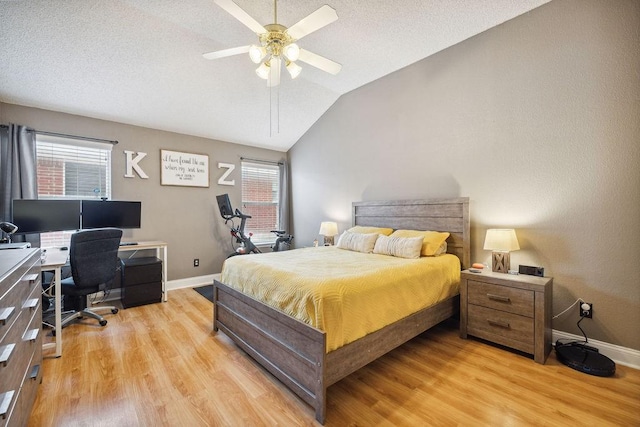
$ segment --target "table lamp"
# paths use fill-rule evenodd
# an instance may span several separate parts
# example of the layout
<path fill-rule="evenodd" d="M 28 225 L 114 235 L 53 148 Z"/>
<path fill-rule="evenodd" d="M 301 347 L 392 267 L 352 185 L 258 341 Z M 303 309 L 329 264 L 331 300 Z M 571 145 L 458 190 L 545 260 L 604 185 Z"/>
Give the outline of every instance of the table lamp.
<path fill-rule="evenodd" d="M 338 234 L 337 222 L 321 222 L 321 228 L 320 226 L 319 234 L 324 236 L 324 245 L 329 246 L 334 244 L 334 236 Z"/>
<path fill-rule="evenodd" d="M 518 250 L 520 249 L 516 234 L 514 229 L 488 229 L 485 236 L 484 249 L 493 251 L 492 256 L 492 271 L 495 272 L 508 273 L 510 266 L 510 251 Z"/>

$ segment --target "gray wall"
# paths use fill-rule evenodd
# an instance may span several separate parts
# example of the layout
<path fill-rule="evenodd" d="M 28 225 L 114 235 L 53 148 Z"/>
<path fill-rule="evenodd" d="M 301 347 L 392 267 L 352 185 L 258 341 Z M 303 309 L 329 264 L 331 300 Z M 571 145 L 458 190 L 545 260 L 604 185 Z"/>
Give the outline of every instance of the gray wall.
<path fill-rule="evenodd" d="M 142 229 L 125 230 L 124 238 L 130 240 L 162 240 L 168 242 L 168 280 L 175 280 L 220 273 L 223 260 L 232 250 L 229 231 L 219 214 L 215 195 L 229 192 L 233 207 L 240 207 L 241 191 L 240 157 L 245 157 L 279 161 L 286 158 L 285 153 L 128 125 L 61 113 L 9 104 L 0 103 L 0 123 L 14 123 L 29 126 L 37 130 L 92 137 L 119 141 L 112 151 L 112 199 L 117 200 L 142 200 Z M 210 188 L 160 186 L 160 149 L 209 155 Z M 125 178 L 125 150 L 148 153 L 139 164 L 149 178 Z M 217 169 L 218 162 L 236 164 L 236 169 L 229 178 L 236 181 L 236 186 L 224 186 L 216 184 L 226 169 Z M 200 267 L 193 267 L 193 258 L 200 259 Z"/>
<path fill-rule="evenodd" d="M 490 252 L 481 249 L 487 227 L 516 227 L 522 250 L 512 253 L 512 269 L 521 264 L 544 266 L 546 274 L 554 277 L 553 313 L 559 313 L 579 297 L 594 303 L 594 319 L 581 322 L 590 338 L 640 350 L 640 287 L 635 269 L 640 256 L 640 107 L 639 49 L 640 1 L 555 0 L 535 10 L 341 97 L 290 151 L 294 232 L 297 246 L 308 246 L 316 238 L 321 220 L 338 220 L 340 232 L 350 225 L 351 201 L 468 196 L 471 201 L 472 235 L 472 262 L 490 262 Z M 553 328 L 579 335 L 577 307 L 570 314 L 553 321 Z"/>

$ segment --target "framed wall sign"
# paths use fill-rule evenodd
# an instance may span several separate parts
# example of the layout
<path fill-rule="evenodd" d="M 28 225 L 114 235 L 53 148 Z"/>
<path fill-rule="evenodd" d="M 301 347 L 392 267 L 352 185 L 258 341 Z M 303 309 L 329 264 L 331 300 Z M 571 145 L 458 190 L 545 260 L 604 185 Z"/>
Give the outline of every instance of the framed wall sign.
<path fill-rule="evenodd" d="M 209 160 L 208 155 L 195 154 L 165 150 L 161 150 L 161 185 L 189 186 L 194 187 L 209 187 Z"/>

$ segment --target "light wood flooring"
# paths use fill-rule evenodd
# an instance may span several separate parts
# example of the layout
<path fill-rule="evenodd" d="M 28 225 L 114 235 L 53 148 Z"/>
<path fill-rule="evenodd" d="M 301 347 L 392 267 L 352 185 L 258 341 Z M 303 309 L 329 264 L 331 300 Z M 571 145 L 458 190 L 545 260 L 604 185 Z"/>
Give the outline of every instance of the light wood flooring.
<path fill-rule="evenodd" d="M 46 357 L 43 366 L 44 378 L 29 422 L 30 426 L 292 426 L 317 425 L 313 411 L 241 351 L 222 333 L 212 333 L 212 304 L 192 289 L 170 291 L 168 302 L 127 309 L 107 316 L 109 324 L 103 329 L 90 319 L 63 329 L 63 356 L 59 358 Z M 450 322 L 432 329 L 332 386 L 328 389 L 327 426 L 476 426 L 480 425 L 497 426 L 640 426 L 640 371 L 618 365 L 615 377 L 603 378 L 580 373 L 560 364 L 552 353 L 545 365 L 536 364 L 531 359 L 473 339 L 460 340 L 455 323 Z"/>

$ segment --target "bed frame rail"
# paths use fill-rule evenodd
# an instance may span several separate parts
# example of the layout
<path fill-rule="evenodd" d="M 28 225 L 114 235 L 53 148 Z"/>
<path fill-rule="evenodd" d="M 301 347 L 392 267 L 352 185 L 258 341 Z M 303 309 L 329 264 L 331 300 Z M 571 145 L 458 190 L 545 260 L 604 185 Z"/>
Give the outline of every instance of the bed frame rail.
<path fill-rule="evenodd" d="M 251 298 L 219 282 L 214 279 L 214 330 L 221 330 L 247 353 L 303 400 L 315 409 L 317 421 L 324 422 L 325 416 L 326 385 L 324 380 L 325 370 L 326 333 L 290 317 Z"/>

